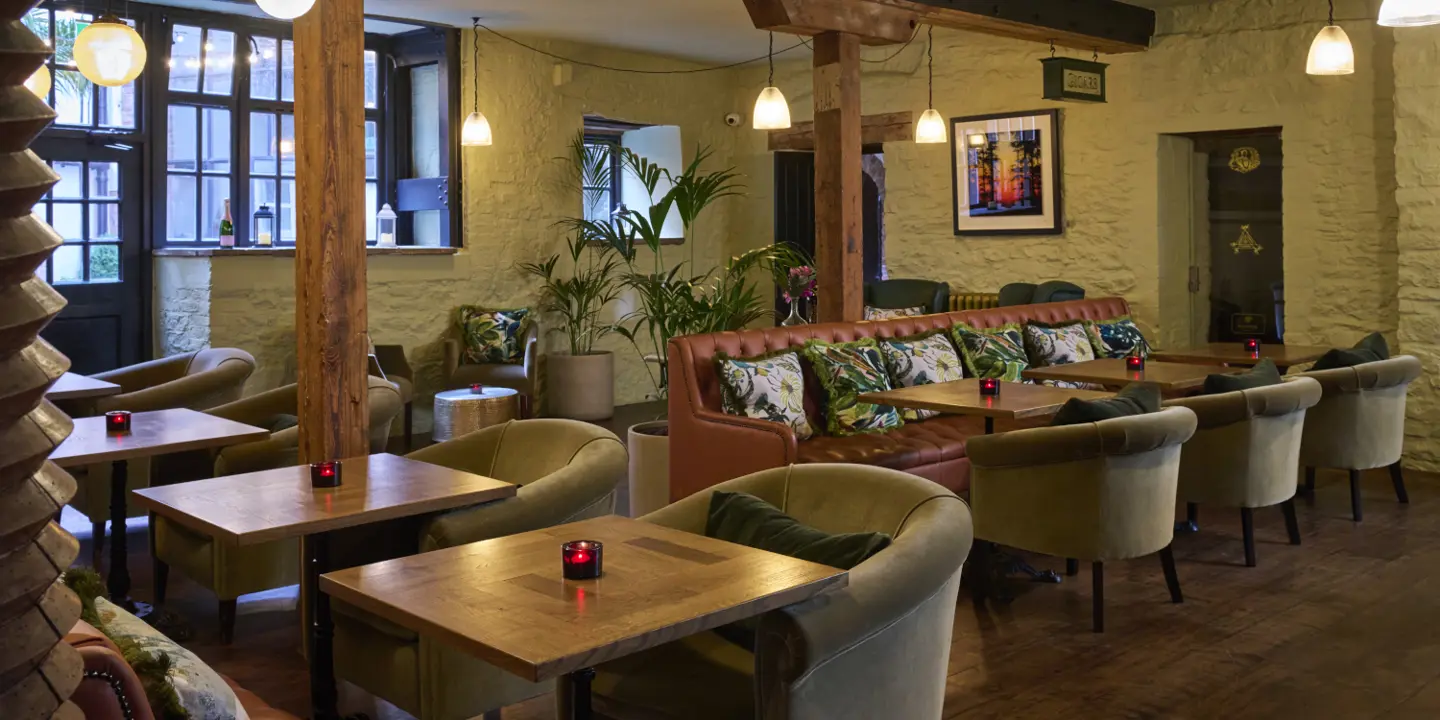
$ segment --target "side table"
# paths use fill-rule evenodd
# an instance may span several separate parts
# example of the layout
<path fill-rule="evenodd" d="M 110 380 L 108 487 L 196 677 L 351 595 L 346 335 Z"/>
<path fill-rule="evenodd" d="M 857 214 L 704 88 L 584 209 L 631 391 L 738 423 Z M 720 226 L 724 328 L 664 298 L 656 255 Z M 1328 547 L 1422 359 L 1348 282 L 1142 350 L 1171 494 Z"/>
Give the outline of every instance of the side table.
<path fill-rule="evenodd" d="M 476 389 L 462 389 L 439 392 L 435 396 L 434 405 L 432 439 L 438 443 L 478 430 L 503 423 L 518 418 L 518 391 L 509 388 L 486 386 Z"/>

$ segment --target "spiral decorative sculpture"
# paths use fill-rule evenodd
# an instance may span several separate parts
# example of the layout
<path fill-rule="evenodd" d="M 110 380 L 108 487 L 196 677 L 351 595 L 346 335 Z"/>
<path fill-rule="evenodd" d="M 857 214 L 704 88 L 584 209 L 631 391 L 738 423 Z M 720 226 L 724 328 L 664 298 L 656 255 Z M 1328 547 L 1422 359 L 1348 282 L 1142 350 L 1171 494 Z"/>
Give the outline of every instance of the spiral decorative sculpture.
<path fill-rule="evenodd" d="M 54 112 L 22 84 L 47 60 L 51 49 L 20 21 L 39 0 L 0 0 L 0 706 L 6 719 L 37 720 L 48 718 L 82 720 L 84 714 L 68 699 L 83 677 L 80 653 L 61 640 L 80 616 L 80 601 L 58 579 L 78 554 L 78 542 L 53 520 L 75 492 L 75 480 L 47 459 L 54 448 L 70 434 L 70 419 L 44 399 L 46 391 L 68 369 L 70 361 L 38 336 L 65 305 L 65 300 L 34 273 L 62 242 L 54 231 L 30 211 L 34 205 L 60 178 L 27 147 L 54 120 Z"/>

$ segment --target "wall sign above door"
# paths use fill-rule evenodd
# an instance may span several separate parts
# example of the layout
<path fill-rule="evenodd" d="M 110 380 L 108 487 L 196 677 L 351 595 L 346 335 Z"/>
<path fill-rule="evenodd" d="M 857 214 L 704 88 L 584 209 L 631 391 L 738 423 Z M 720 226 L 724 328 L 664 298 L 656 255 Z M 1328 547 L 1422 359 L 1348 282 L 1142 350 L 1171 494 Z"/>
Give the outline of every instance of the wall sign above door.
<path fill-rule="evenodd" d="M 1052 57 L 1042 59 L 1044 80 L 1043 98 L 1051 100 L 1094 102 L 1102 103 L 1106 102 L 1106 74 L 1107 64 L 1067 57 Z"/>
<path fill-rule="evenodd" d="M 1239 147 L 1232 151 L 1229 163 L 1229 168 L 1238 173 L 1246 174 L 1255 170 L 1261 166 L 1261 157 L 1259 151 L 1253 147 Z"/>

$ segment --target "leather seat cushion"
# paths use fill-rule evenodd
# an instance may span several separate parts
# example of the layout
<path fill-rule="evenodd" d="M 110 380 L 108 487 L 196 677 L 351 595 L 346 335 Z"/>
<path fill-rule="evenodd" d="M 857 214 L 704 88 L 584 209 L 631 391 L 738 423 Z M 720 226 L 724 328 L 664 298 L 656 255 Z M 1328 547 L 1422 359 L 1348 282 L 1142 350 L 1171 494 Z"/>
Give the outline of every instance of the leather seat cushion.
<path fill-rule="evenodd" d="M 941 416 L 920 422 L 907 423 L 901 427 L 882 434 L 867 434 L 844 437 L 821 436 L 799 443 L 797 447 L 797 458 L 799 463 L 849 463 L 871 465 L 901 470 L 963 458 L 967 439 L 971 436 L 985 433 L 983 418 L 966 416 Z"/>

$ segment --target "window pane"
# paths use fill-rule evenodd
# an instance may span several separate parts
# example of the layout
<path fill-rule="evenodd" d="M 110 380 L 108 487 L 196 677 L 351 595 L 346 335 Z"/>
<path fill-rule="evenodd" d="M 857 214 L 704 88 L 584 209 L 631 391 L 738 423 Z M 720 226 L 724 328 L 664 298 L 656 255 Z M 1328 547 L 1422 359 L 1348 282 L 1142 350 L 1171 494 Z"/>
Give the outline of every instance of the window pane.
<path fill-rule="evenodd" d="M 413 245 L 436 247 L 442 246 L 442 235 L 441 230 L 442 210 L 425 210 L 423 211 L 415 211 L 412 218 L 414 235 Z"/>
<path fill-rule="evenodd" d="M 171 58 L 169 62 L 169 89 L 174 91 L 191 92 L 199 92 L 201 29 L 196 27 L 175 25 L 172 32 Z"/>
<path fill-rule="evenodd" d="M 252 37 L 254 48 L 249 60 L 251 65 L 250 96 L 255 99 L 275 100 L 277 96 L 279 66 L 278 43 L 276 39 L 263 37 Z"/>
<path fill-rule="evenodd" d="M 295 180 L 281 180 L 281 188 L 280 209 L 277 216 L 280 229 L 281 241 L 289 243 L 294 243 L 296 239 L 296 225 L 294 208 L 295 198 Z"/>
<path fill-rule="evenodd" d="M 119 230 L 119 205 L 114 203 L 93 203 L 89 205 L 90 217 L 88 239 L 92 241 L 120 241 Z"/>
<path fill-rule="evenodd" d="M 49 283 L 54 284 L 48 277 L 48 271 L 50 266 L 50 262 L 47 258 L 35 271 L 35 275 Z"/>
<path fill-rule="evenodd" d="M 611 196 L 609 189 L 591 188 L 586 188 L 583 193 L 584 197 L 584 215 L 586 220 L 597 222 L 608 222 L 611 214 Z"/>
<path fill-rule="evenodd" d="M 69 67 L 74 67 L 73 56 L 74 41 L 81 31 L 88 26 L 92 17 L 87 14 L 78 13 L 68 10 L 57 10 L 54 15 L 55 21 L 54 31 L 56 43 L 56 51 L 54 56 L 56 64 Z"/>
<path fill-rule="evenodd" d="M 53 90 L 55 98 L 56 123 L 62 125 L 91 125 L 93 116 L 93 100 L 90 81 L 76 70 L 57 70 L 53 75 Z"/>
<path fill-rule="evenodd" d="M 61 178 L 59 182 L 51 188 L 51 196 L 55 198 L 83 198 L 83 164 L 78 161 L 56 161 L 51 164 L 54 170 Z"/>
<path fill-rule="evenodd" d="M 293 176 L 295 172 L 294 115 L 282 114 L 280 118 L 281 131 L 279 145 L 281 164 L 281 174 L 287 176 Z"/>
<path fill-rule="evenodd" d="M 250 113 L 250 131 L 251 173 L 261 175 L 276 175 L 278 171 L 277 145 L 278 141 L 276 116 L 272 113 Z"/>
<path fill-rule="evenodd" d="M 119 183 L 118 164 L 111 162 L 99 162 L 91 161 L 88 166 L 89 174 L 89 196 L 93 199 L 118 199 L 120 195 Z"/>
<path fill-rule="evenodd" d="M 377 183 L 373 182 L 366 182 L 366 239 L 367 243 L 374 243 L 376 240 L 376 215 L 378 212 L 378 192 Z"/>
<path fill-rule="evenodd" d="M 79 203 L 56 203 L 53 208 L 52 227 L 65 242 L 79 242 L 83 240 L 83 205 Z"/>
<path fill-rule="evenodd" d="M 193 171 L 197 170 L 196 155 L 198 144 L 198 130 L 197 107 L 172 105 L 168 107 L 167 150 L 167 167 L 172 170 Z"/>
<path fill-rule="evenodd" d="M 132 82 L 120 87 L 98 87 L 99 95 L 99 104 L 97 110 L 98 126 L 108 128 L 132 128 L 136 127 L 135 110 L 137 102 L 136 85 Z"/>
<path fill-rule="evenodd" d="M 437 177 L 441 175 L 440 168 L 441 138 L 440 125 L 440 93 L 439 68 L 437 63 L 411 69 L 411 106 L 412 177 Z"/>
<path fill-rule="evenodd" d="M 118 245 L 94 245 L 89 247 L 90 259 L 89 282 L 115 282 L 120 280 L 119 249 Z"/>
<path fill-rule="evenodd" d="M 50 43 L 50 12 L 46 9 L 40 9 L 36 8 L 29 11 L 23 19 L 23 24 L 34 32 L 48 46 Z"/>
<path fill-rule="evenodd" d="M 367 121 L 365 124 L 365 152 L 366 168 L 365 173 L 367 178 L 377 178 L 377 156 L 378 150 L 377 123 L 373 121 Z"/>
<path fill-rule="evenodd" d="M 378 104 L 378 60 L 376 52 L 367 50 L 364 54 L 364 72 L 365 108 L 376 108 Z"/>
<path fill-rule="evenodd" d="M 285 40 L 281 42 L 281 83 L 280 94 L 283 101 L 293 101 L 294 64 L 293 41 Z"/>
<path fill-rule="evenodd" d="M 196 181 L 193 176 L 183 175 L 169 175 L 167 186 L 167 233 L 169 242 L 191 242 L 197 240 L 196 227 Z"/>
<path fill-rule="evenodd" d="M 69 245 L 58 248 L 51 257 L 54 270 L 54 284 L 83 282 L 84 276 L 82 246 L 76 245 Z"/>
<path fill-rule="evenodd" d="M 245 225 L 254 233 L 254 215 L 261 205 L 267 205 L 273 213 L 277 209 L 276 186 L 276 181 L 269 179 L 252 179 L 251 184 L 251 200 L 252 204 L 249 215 L 245 219 Z M 251 235 L 251 243 L 257 243 L 258 239 Z M 272 243 L 277 239 L 272 236 Z M 237 218 L 236 225 L 241 224 Z"/>
<path fill-rule="evenodd" d="M 235 37 L 233 32 L 210 29 L 206 31 L 204 49 L 204 93 L 209 94 L 227 95 L 231 93 L 234 58 Z"/>
<path fill-rule="evenodd" d="M 228 173 L 230 169 L 231 139 L 230 110 L 218 108 L 203 108 L 204 134 L 202 146 L 201 169 L 205 172 Z"/>
<path fill-rule="evenodd" d="M 219 227 L 224 215 L 224 203 L 230 196 L 230 179 L 226 177 L 203 177 L 202 182 L 202 189 L 201 222 L 202 233 L 201 238 L 206 241 L 219 241 Z"/>

